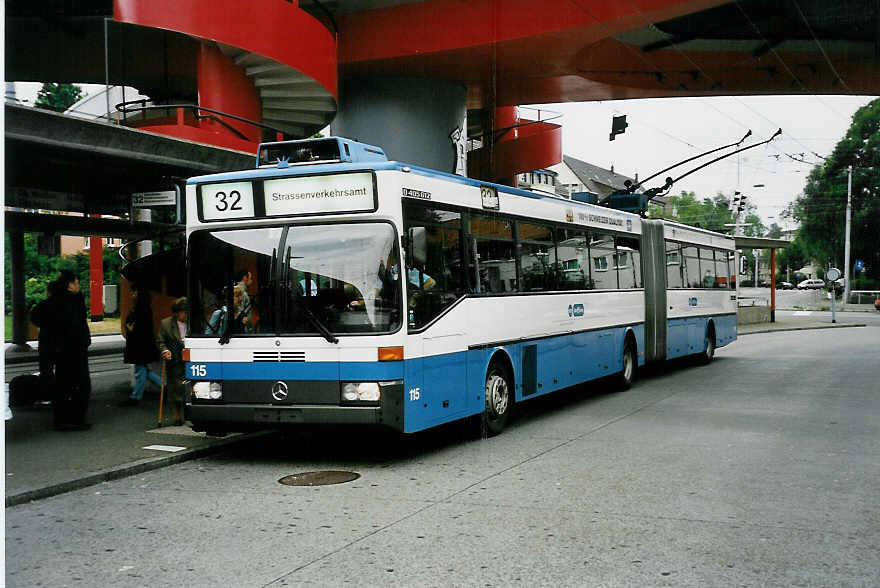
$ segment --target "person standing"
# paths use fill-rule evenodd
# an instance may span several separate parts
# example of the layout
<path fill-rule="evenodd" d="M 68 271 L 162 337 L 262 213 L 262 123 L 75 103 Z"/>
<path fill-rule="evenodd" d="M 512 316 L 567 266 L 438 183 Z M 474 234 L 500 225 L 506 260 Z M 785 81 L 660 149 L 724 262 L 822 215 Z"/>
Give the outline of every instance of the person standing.
<path fill-rule="evenodd" d="M 150 293 L 145 289 L 134 288 L 132 292 L 134 306 L 127 316 L 122 327 L 122 333 L 126 341 L 124 352 L 124 363 L 134 364 L 135 384 L 129 397 L 119 404 L 122 406 L 136 406 L 142 398 L 148 381 L 153 383 L 157 388 L 161 388 L 161 378 L 151 369 L 149 364 L 158 360 L 159 355 L 154 334 L 153 317 Z"/>
<path fill-rule="evenodd" d="M 54 328 L 56 322 L 51 315 L 54 311 L 54 297 L 63 289 L 57 280 L 49 283 L 47 289 L 47 298 L 39 302 L 31 311 L 31 322 L 40 328 L 38 342 L 40 399 L 48 399 L 53 397 L 55 381 L 55 355 L 54 345 L 59 335 Z"/>
<path fill-rule="evenodd" d="M 40 341 L 40 355 L 47 354 L 46 363 L 55 366 L 52 399 L 55 429 L 63 431 L 87 430 L 92 426 L 85 421 L 91 390 L 91 385 L 88 367 L 88 348 L 92 342 L 88 326 L 86 309 L 78 278 L 71 270 L 62 270 L 50 289 L 51 295 L 45 302 L 35 323 L 41 328 Z"/>
<path fill-rule="evenodd" d="M 174 424 L 179 425 L 183 424 L 181 413 L 181 408 L 183 397 L 185 370 L 185 364 L 182 356 L 187 327 L 188 299 L 183 297 L 176 300 L 171 307 L 172 315 L 163 319 L 161 322 L 156 342 L 162 358 L 166 363 L 166 387 L 168 402 L 172 405 Z"/>
<path fill-rule="evenodd" d="M 237 271 L 234 275 L 235 282 L 234 287 L 234 294 L 235 298 L 234 307 L 234 324 L 240 323 L 245 333 L 250 333 L 254 332 L 254 322 L 252 314 L 252 304 L 248 290 L 253 283 L 253 275 L 248 269 L 242 269 Z"/>

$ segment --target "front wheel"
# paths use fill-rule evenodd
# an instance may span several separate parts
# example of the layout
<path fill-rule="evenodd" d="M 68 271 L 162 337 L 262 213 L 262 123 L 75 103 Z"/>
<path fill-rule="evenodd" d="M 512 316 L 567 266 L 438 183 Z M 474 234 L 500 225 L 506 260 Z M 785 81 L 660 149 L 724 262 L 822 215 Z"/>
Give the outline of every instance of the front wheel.
<path fill-rule="evenodd" d="M 488 436 L 498 435 L 505 427 L 512 408 L 514 391 L 512 380 L 506 370 L 497 363 L 492 363 L 487 373 L 485 388 L 485 408 L 482 419 L 483 429 Z"/>
<path fill-rule="evenodd" d="M 622 370 L 617 374 L 616 379 L 617 388 L 621 390 L 626 390 L 630 388 L 635 378 L 637 362 L 635 347 L 631 340 L 625 344 L 622 360 Z"/>

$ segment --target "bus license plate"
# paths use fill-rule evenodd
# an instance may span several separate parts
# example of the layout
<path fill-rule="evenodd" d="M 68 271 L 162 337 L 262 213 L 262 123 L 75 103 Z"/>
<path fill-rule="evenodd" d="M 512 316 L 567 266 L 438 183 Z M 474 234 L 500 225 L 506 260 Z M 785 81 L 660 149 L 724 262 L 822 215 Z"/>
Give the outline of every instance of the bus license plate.
<path fill-rule="evenodd" d="M 254 411 L 254 421 L 258 422 L 277 423 L 281 423 L 302 422 L 302 411 L 299 409 L 258 409 Z"/>

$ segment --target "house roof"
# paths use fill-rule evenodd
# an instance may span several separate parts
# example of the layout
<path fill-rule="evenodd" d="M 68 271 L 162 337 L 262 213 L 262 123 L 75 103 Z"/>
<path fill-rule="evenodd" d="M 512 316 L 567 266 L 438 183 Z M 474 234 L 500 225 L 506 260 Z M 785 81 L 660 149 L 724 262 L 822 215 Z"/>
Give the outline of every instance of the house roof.
<path fill-rule="evenodd" d="M 586 187 L 591 187 L 598 183 L 610 187 L 615 190 L 621 190 L 625 188 L 624 183 L 627 180 L 633 181 L 631 178 L 577 159 L 567 155 L 563 155 L 563 161 Z"/>

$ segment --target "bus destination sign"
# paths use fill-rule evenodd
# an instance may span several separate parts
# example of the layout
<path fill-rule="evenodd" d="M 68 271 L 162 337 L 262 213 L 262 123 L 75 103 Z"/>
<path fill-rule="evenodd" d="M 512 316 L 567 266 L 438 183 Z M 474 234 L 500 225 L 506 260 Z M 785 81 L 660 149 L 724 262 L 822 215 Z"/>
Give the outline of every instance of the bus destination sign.
<path fill-rule="evenodd" d="M 376 210 L 375 194 L 372 173 L 361 173 L 282 178 L 264 181 L 264 198 L 266 215 L 271 216 L 370 211 Z"/>
<path fill-rule="evenodd" d="M 214 184 L 206 184 L 201 187 L 201 204 L 203 220 L 225 220 L 245 218 L 251 218 L 255 215 L 254 206 L 253 188 L 251 182 L 226 182 Z"/>

